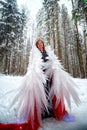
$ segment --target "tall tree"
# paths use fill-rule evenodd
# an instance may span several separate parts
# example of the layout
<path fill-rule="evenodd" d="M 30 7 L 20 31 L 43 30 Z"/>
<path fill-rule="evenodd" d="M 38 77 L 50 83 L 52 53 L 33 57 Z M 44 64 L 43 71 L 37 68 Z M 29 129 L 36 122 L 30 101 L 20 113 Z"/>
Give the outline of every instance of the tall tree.
<path fill-rule="evenodd" d="M 39 38 L 44 39 L 45 42 L 47 42 L 46 39 L 46 32 L 45 19 L 45 10 L 46 9 L 42 8 L 38 11 L 36 19 L 37 25 L 37 37 Z"/>
<path fill-rule="evenodd" d="M 67 70 L 68 72 L 69 70 L 68 57 L 68 52 L 69 54 L 68 50 L 68 46 L 69 42 L 68 39 L 68 35 L 69 27 L 68 29 L 69 20 L 68 16 L 67 9 L 63 4 L 62 7 L 62 12 L 61 10 L 62 16 L 60 17 L 62 17 L 61 21 L 62 21 L 63 35 L 64 39 L 64 59 L 65 63 L 64 61 L 65 67 Z"/>
<path fill-rule="evenodd" d="M 20 27 L 19 24 L 20 19 L 20 15 L 17 8 L 17 4 L 16 0 L 12 1 L 13 0 L 7 0 L 3 1 L 0 1 L 1 6 L 2 6 L 0 10 L 2 15 L 1 16 L 0 25 L 2 28 L 0 30 L 0 37 L 1 35 L 0 40 L 1 41 L 0 44 L 3 45 L 4 43 L 4 49 L 1 45 L 1 52 L 2 50 L 7 53 L 4 53 L 4 59 L 3 57 L 4 61 L 3 61 L 4 63 L 4 73 L 9 73 L 9 68 L 10 66 L 9 62 L 10 64 L 9 58 L 10 60 L 11 50 L 12 46 L 15 46 L 16 43 L 15 40 L 16 39 L 18 38 L 19 28 Z"/>
<path fill-rule="evenodd" d="M 74 4 L 73 0 L 72 1 L 73 13 L 73 17 L 75 28 L 76 44 L 77 48 L 77 52 L 79 63 L 80 68 L 81 76 L 83 79 L 85 77 L 85 73 L 83 60 L 82 51 L 81 45 L 79 37 L 78 25 L 78 21 L 79 15 L 77 12 L 78 11 L 74 9 Z"/>
<path fill-rule="evenodd" d="M 0 27 L 0 52 L 2 52 L 1 56 L 2 55 L 3 55 L 2 60 L 1 62 L 3 67 L 2 68 L 4 69 L 4 73 L 10 74 L 8 73 L 14 73 L 14 74 L 16 73 L 17 65 L 17 56 L 19 56 L 18 51 L 20 50 L 22 55 L 21 56 L 21 61 L 24 59 L 22 59 L 23 57 L 23 41 L 24 43 L 23 34 L 24 27 L 26 23 L 26 20 L 25 12 L 24 8 L 21 13 L 21 11 L 19 11 L 18 7 L 17 2 L 16 0 L 12 1 L 14 0 L 7 0 L 3 1 L 0 1 L 0 6 L 1 6 L 0 10 L 1 14 L 0 25 L 1 29 Z M 20 64 L 21 67 L 21 62 Z M 19 57 L 18 59 L 20 59 Z M 20 66 L 19 68 L 21 68 Z"/>
<path fill-rule="evenodd" d="M 46 22 L 45 24 L 47 29 L 46 31 L 47 33 L 46 37 L 47 35 L 47 39 L 48 43 L 50 43 L 54 49 L 56 54 L 58 54 L 59 59 L 61 59 L 61 49 L 60 40 L 59 25 L 59 9 L 58 0 L 50 0 L 52 1 L 48 0 L 44 0 L 43 5 L 44 5 L 45 13 L 46 18 L 45 16 Z"/>
<path fill-rule="evenodd" d="M 75 0 L 74 3 L 72 2 L 74 6 L 74 10 L 77 14 L 78 15 L 78 19 L 77 20 L 82 24 L 83 22 L 83 32 L 84 38 L 83 36 L 84 40 L 85 53 L 86 51 L 85 55 L 86 54 L 85 57 L 85 62 L 86 60 L 85 65 L 85 75 L 87 78 L 87 1 L 83 0 L 76 0 L 78 1 Z"/>

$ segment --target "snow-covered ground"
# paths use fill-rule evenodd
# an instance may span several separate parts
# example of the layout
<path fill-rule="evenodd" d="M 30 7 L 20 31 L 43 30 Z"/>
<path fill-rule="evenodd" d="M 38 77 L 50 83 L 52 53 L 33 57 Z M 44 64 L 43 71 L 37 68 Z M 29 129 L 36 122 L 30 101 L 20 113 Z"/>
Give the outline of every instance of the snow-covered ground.
<path fill-rule="evenodd" d="M 74 79 L 78 86 L 79 87 L 78 90 L 77 89 L 81 102 L 81 104 L 77 107 L 73 102 L 72 100 L 72 108 L 70 113 L 74 115 L 76 119 L 76 121 L 74 122 L 66 123 L 68 122 L 61 121 L 57 121 L 53 118 L 50 118 L 43 120 L 42 124 L 42 128 L 39 129 L 42 130 L 64 130 L 62 129 L 67 130 L 87 130 L 87 79 L 81 79 L 78 78 Z M 10 105 L 8 105 L 10 101 L 15 95 L 17 93 L 15 93 L 18 88 L 19 85 L 20 87 L 21 82 L 23 78 L 24 77 L 18 76 L 8 76 L 0 75 L 0 122 L 9 122 L 14 119 L 14 114 L 6 108 Z M 6 111 L 8 110 L 8 112 Z"/>
<path fill-rule="evenodd" d="M 75 81 L 78 85 L 79 86 L 78 93 L 80 97 L 81 102 L 80 106 L 77 107 L 72 101 L 72 106 L 71 113 L 75 116 L 76 120 L 75 122 L 69 123 L 62 121 L 55 121 L 57 120 L 50 118 L 52 119 L 47 119 L 43 121 L 43 129 L 41 130 L 64 130 L 62 129 L 67 130 L 87 130 L 87 79 L 75 79 Z"/>

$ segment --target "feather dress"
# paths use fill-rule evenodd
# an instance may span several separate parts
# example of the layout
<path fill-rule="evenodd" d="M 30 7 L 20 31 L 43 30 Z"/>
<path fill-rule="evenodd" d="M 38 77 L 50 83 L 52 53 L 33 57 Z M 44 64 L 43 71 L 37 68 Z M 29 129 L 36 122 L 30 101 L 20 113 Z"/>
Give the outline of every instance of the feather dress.
<path fill-rule="evenodd" d="M 31 130 L 36 130 L 41 126 L 42 116 L 44 112 L 49 113 L 49 111 L 51 107 L 54 114 L 54 116 L 57 120 L 61 120 L 63 116 L 67 113 L 65 102 L 66 102 L 68 107 L 71 109 L 71 100 L 72 98 L 75 103 L 77 106 L 80 102 L 80 100 L 76 91 L 77 86 L 73 80 L 73 78 L 70 74 L 66 72 L 58 59 L 54 53 L 50 46 L 47 46 L 45 50 L 46 50 L 46 55 L 44 60 L 44 58 L 42 52 L 41 53 L 35 45 L 34 45 L 31 50 L 29 60 L 29 65 L 27 69 L 27 73 L 25 74 L 22 82 L 20 86 L 17 90 L 13 91 L 14 92 L 16 93 L 14 99 L 13 97 L 11 101 L 9 104 L 8 110 L 15 109 L 16 115 L 16 121 L 14 121 L 7 123 L 0 123 L 0 129 L 4 130 L 5 129 L 18 130 L 21 128 L 24 130 L 30 129 Z M 49 106 L 49 101 L 51 101 L 51 106 Z M 50 89 L 49 91 L 46 87 L 49 87 Z M 21 119 L 22 121 L 22 122 L 20 121 Z"/>

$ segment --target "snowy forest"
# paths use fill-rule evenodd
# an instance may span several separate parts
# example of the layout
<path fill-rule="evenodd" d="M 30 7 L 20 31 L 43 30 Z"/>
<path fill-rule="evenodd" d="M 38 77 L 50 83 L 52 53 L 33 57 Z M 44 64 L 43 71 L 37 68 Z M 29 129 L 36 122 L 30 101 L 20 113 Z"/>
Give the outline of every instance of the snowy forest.
<path fill-rule="evenodd" d="M 50 44 L 56 54 L 66 70 L 68 72 L 74 77 L 78 77 L 85 78 L 87 77 L 87 0 L 68 0 L 71 2 L 72 6 L 72 10 L 71 15 L 70 15 L 68 10 L 64 3 L 60 6 L 59 2 L 62 0 L 43 0 L 42 2 L 42 6 L 37 13 L 36 17 L 36 21 L 34 21 L 30 15 L 30 11 L 25 6 L 21 6 L 21 10 L 18 5 L 17 0 L 0 0 L 0 73 L 12 75 L 23 75 L 26 73 L 28 64 L 29 64 L 29 55 L 31 47 L 33 43 L 36 39 L 41 38 L 44 42 L 46 44 Z"/>

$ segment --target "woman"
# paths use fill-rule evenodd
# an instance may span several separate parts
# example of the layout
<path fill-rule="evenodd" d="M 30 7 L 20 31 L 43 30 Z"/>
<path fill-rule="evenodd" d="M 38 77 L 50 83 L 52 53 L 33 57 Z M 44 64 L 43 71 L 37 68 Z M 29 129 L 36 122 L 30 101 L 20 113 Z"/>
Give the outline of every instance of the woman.
<path fill-rule="evenodd" d="M 50 95 L 49 94 L 51 90 L 52 78 L 52 74 L 50 74 L 51 69 L 49 72 L 48 69 L 50 69 L 51 65 L 50 63 L 44 70 L 45 65 L 46 67 L 47 62 L 49 62 L 49 57 L 45 49 L 44 44 L 42 40 L 38 40 L 36 43 L 36 47 L 39 49 L 42 54 L 43 63 L 44 61 L 45 63 L 45 64 L 42 69 L 43 69 L 43 70 L 47 77 L 46 84 L 44 86 L 45 88 L 46 98 L 48 102 L 48 106 L 49 104 L 48 108 L 48 112 L 46 111 L 45 110 L 42 114 L 42 118 L 51 117 L 49 116 L 54 116 L 53 107 L 52 101 L 51 101 L 49 97 Z M 61 108 L 60 110 L 62 112 L 60 113 L 59 111 L 58 117 L 59 116 L 59 114 L 61 114 L 62 113 L 64 116 L 67 112 L 65 109 L 62 111 L 62 108 L 61 105 L 59 105 Z M 61 117 L 59 117 L 57 118 L 60 120 Z M 48 75 L 47 73 L 48 70 Z M 55 114 L 56 116 L 56 113 Z"/>
<path fill-rule="evenodd" d="M 70 97 L 72 97 L 74 101 L 77 105 L 81 102 L 80 101 L 75 89 L 74 88 L 76 85 L 73 80 L 71 76 L 66 72 L 65 73 L 64 69 L 58 60 L 56 56 L 52 50 L 51 50 L 50 46 L 46 47 L 45 48 L 44 43 L 42 40 L 38 40 L 35 45 L 34 44 L 31 50 L 29 60 L 29 64 L 26 75 L 25 75 L 22 83 L 20 87 L 17 91 L 17 93 L 14 99 L 11 103 L 9 107 L 10 109 L 14 108 L 16 112 L 17 118 L 18 119 L 15 123 L 14 120 L 12 123 L 6 124 L 1 123 L 0 126 L 0 128 L 4 130 L 9 129 L 14 130 L 12 129 L 19 130 L 20 128 L 24 130 L 30 129 L 31 130 L 37 130 L 41 125 L 42 118 L 53 117 L 57 120 L 69 121 L 73 121 L 74 119 L 74 117 L 68 114 L 67 110 L 66 109 L 65 102 L 67 102 L 68 106 L 71 107 L 71 102 Z M 17 105 L 15 105 L 16 103 L 17 101 Z M 19 121 L 22 120 L 22 122 Z"/>

